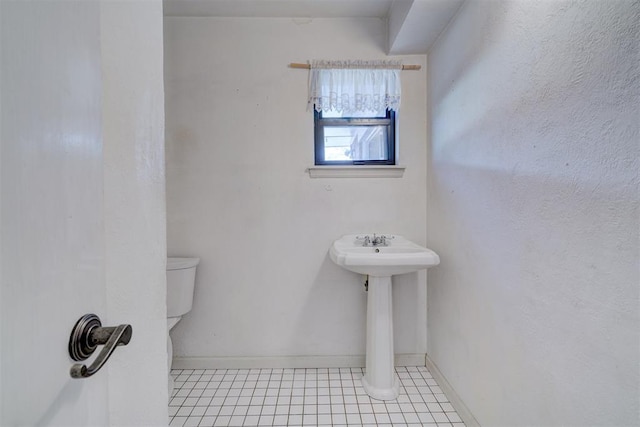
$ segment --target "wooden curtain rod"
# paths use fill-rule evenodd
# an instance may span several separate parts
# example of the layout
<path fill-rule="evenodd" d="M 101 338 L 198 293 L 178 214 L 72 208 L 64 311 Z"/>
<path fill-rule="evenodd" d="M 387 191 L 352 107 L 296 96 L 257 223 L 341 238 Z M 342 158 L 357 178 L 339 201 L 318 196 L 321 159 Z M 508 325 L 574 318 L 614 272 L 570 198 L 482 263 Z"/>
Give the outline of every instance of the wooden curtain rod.
<path fill-rule="evenodd" d="M 310 64 L 298 63 L 291 63 L 288 65 L 292 68 L 303 69 L 309 69 L 311 68 Z M 421 69 L 421 65 L 403 65 L 401 70 L 419 70 Z"/>

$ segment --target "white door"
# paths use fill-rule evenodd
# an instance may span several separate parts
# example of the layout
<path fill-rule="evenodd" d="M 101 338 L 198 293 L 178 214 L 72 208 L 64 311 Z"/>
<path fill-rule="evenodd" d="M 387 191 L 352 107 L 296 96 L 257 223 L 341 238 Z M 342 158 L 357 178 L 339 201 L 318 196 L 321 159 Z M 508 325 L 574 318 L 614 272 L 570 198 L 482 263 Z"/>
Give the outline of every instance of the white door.
<path fill-rule="evenodd" d="M 1 30 L 1 143 L 2 305 L 1 309 L 2 329 L 2 414 L 1 425 L 108 425 L 106 375 L 97 375 L 90 380 L 74 380 L 69 377 L 70 361 L 67 350 L 69 334 L 76 320 L 87 312 L 103 315 L 105 308 L 103 212 L 102 199 L 102 101 L 100 47 L 100 5 L 96 2 L 2 2 L 0 6 Z M 116 351 L 124 354 L 125 346 Z"/>
<path fill-rule="evenodd" d="M 104 5 L 97 1 L 0 1 L 0 235 L 1 241 L 0 278 L 0 426 L 103 426 L 135 419 L 130 425 L 159 425 L 166 417 L 159 408 L 166 408 L 166 370 L 164 318 L 160 297 L 150 298 L 157 307 L 153 313 L 142 304 L 139 312 L 122 319 L 107 319 L 107 310 L 126 314 L 126 304 L 107 305 L 110 289 L 105 284 L 105 277 L 117 276 L 110 267 L 109 246 L 113 244 L 105 235 L 104 161 L 105 115 L 101 23 Z M 72 379 L 68 372 L 72 363 L 67 350 L 69 335 L 76 320 L 86 313 L 95 313 L 102 318 L 104 326 L 135 322 L 131 343 L 116 350 L 105 368 L 89 379 Z M 164 291 L 162 264 L 158 261 L 153 268 L 154 292 L 159 295 Z M 107 372 L 109 365 L 119 364 L 132 372 L 143 372 L 137 378 L 129 372 L 117 374 Z M 141 282 L 138 296 L 144 297 L 150 286 Z M 139 368 L 151 361 L 153 374 Z M 119 385 L 118 390 L 109 389 L 107 382 Z M 139 10 L 150 2 L 137 2 Z M 133 408 L 141 400 L 141 409 Z"/>

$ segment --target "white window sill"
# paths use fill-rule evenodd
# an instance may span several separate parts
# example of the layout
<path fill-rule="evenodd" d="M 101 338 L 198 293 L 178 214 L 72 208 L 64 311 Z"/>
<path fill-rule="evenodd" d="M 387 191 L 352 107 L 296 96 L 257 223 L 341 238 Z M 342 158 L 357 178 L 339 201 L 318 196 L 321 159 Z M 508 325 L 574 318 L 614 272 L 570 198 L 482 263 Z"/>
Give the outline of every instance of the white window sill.
<path fill-rule="evenodd" d="M 307 170 L 311 178 L 400 178 L 403 176 L 406 166 L 374 166 L 370 165 L 356 166 L 352 166 L 313 166 L 308 168 Z"/>

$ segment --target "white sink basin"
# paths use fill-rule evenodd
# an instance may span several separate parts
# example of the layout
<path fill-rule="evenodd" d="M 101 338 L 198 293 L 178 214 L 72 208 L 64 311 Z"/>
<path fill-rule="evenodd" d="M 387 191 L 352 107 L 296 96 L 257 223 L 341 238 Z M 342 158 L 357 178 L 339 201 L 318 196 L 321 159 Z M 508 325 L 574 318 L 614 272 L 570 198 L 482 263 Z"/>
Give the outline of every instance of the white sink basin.
<path fill-rule="evenodd" d="M 344 236 L 333 243 L 329 251 L 331 259 L 338 265 L 353 272 L 368 275 L 366 358 L 366 372 L 362 380 L 363 387 L 370 397 L 381 400 L 393 400 L 399 396 L 399 381 L 394 370 L 394 362 L 392 308 L 392 275 L 403 274 L 425 269 L 440 264 L 439 256 L 431 250 L 418 245 L 400 236 L 358 236 L 354 234 Z"/>
<path fill-rule="evenodd" d="M 381 277 L 409 273 L 428 268 L 440 264 L 439 256 L 431 250 L 418 245 L 401 236 L 389 236 L 386 240 L 387 246 L 371 246 L 370 242 L 368 246 L 363 246 L 363 239 L 354 234 L 344 236 L 333 243 L 330 249 L 330 257 L 338 265 L 348 270 L 358 273 Z"/>

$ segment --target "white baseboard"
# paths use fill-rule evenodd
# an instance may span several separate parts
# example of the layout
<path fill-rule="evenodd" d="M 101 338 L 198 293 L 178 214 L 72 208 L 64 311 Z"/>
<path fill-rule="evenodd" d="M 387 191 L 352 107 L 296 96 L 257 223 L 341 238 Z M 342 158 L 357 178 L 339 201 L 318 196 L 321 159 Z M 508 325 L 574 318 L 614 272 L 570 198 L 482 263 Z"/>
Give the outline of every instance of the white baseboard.
<path fill-rule="evenodd" d="M 480 427 L 480 425 L 471 412 L 435 364 L 429 357 L 428 355 L 425 355 L 425 365 L 439 385 L 460 417 L 463 421 L 466 427 Z"/>
<path fill-rule="evenodd" d="M 365 355 L 337 356 L 283 356 L 261 357 L 177 357 L 173 359 L 172 369 L 240 369 L 263 368 L 340 368 L 365 367 Z M 416 354 L 395 354 L 395 366 L 425 366 L 425 353 Z"/>
<path fill-rule="evenodd" d="M 395 354 L 394 359 L 394 365 L 399 367 L 418 366 L 425 366 L 424 361 L 427 354 L 421 353 L 416 354 L 408 353 L 406 354 Z"/>

